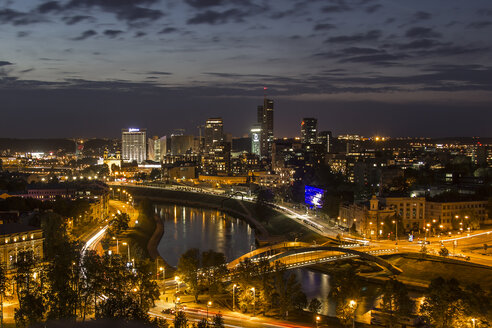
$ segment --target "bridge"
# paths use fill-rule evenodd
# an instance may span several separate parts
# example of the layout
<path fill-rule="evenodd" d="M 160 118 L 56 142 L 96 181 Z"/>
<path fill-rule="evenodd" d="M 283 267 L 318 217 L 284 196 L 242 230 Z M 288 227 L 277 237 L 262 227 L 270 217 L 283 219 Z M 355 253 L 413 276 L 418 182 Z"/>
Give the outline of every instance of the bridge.
<path fill-rule="evenodd" d="M 274 245 L 260 248 L 246 254 L 229 263 L 227 267 L 231 270 L 235 268 L 238 264 L 248 259 L 255 261 L 263 259 L 269 261 L 272 265 L 278 262 L 284 264 L 286 268 L 291 269 L 308 266 L 315 264 L 336 261 L 351 258 L 358 258 L 369 261 L 374 262 L 382 267 L 387 269 L 394 274 L 399 274 L 403 271 L 378 256 L 398 252 L 397 249 L 371 249 L 357 245 L 349 245 L 344 247 L 320 245 L 314 245 L 302 242 L 285 242 Z M 365 250 L 355 250 L 354 247 L 359 247 Z"/>

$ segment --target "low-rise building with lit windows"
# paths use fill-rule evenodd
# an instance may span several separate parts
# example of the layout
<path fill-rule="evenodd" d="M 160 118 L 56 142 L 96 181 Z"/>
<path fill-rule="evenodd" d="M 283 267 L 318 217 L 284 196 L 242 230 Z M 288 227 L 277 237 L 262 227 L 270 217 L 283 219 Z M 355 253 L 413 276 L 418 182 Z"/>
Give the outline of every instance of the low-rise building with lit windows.
<path fill-rule="evenodd" d="M 42 229 L 18 223 L 5 223 L 0 225 L 0 263 L 10 269 L 16 261 L 19 252 L 26 251 L 32 251 L 35 257 L 41 259 L 43 258 L 43 241 L 44 241 Z"/>

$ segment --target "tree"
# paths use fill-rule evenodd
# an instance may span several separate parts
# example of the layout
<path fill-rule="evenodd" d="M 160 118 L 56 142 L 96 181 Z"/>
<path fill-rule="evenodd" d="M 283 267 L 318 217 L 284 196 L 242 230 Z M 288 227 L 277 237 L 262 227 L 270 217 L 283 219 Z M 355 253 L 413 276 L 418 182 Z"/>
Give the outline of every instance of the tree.
<path fill-rule="evenodd" d="M 318 314 L 322 307 L 322 302 L 316 298 L 313 298 L 310 302 L 308 306 L 308 310 L 313 313 Z"/>
<path fill-rule="evenodd" d="M 129 228 L 130 217 L 128 213 L 118 213 L 112 219 L 111 218 L 109 235 L 116 236 L 120 234 Z"/>
<path fill-rule="evenodd" d="M 175 317 L 174 320 L 174 328 L 186 328 L 187 326 L 188 321 L 184 312 L 180 311 L 178 312 L 177 312 Z"/>
<path fill-rule="evenodd" d="M 440 249 L 439 254 L 441 256 L 445 257 L 449 256 L 449 250 L 446 248 L 444 247 Z"/>
<path fill-rule="evenodd" d="M 332 278 L 332 288 L 329 295 L 336 301 L 336 315 L 340 322 L 345 326 L 349 326 L 355 313 L 356 305 L 360 297 L 361 284 L 355 272 L 350 269 L 346 269 L 333 273 Z"/>
<path fill-rule="evenodd" d="M 140 305 L 137 298 L 132 295 L 128 294 L 121 297 L 110 296 L 106 299 L 102 300 L 98 305 L 96 313 L 96 318 L 113 319 L 131 320 L 144 321 L 148 321 L 149 319 L 147 312 Z"/>
<path fill-rule="evenodd" d="M 440 277 L 431 281 L 431 282 L 424 296 L 424 300 L 420 307 L 419 312 L 426 320 L 430 324 L 434 327 L 440 328 L 451 327 L 456 327 L 456 321 L 461 317 L 465 316 L 464 294 L 458 283 L 455 279 L 447 280 Z"/>
<path fill-rule="evenodd" d="M 393 278 L 390 278 L 386 283 L 383 289 L 381 309 L 387 314 L 384 318 L 388 327 L 394 327 L 397 323 L 402 321 L 404 318 L 409 316 L 413 311 L 414 306 L 414 302 L 410 298 L 406 287 L 404 284 Z"/>
<path fill-rule="evenodd" d="M 216 315 L 215 315 L 213 319 L 213 328 L 224 328 L 224 321 L 221 314 L 220 313 Z"/>
<path fill-rule="evenodd" d="M 198 302 L 198 297 L 200 293 L 200 289 L 198 277 L 198 271 L 200 264 L 200 254 L 198 249 L 192 248 L 182 254 L 178 262 L 178 268 L 177 273 L 186 284 L 195 298 L 195 302 Z"/>
<path fill-rule="evenodd" d="M 295 274 L 288 274 L 280 268 L 275 267 L 275 272 L 274 278 L 275 294 L 275 299 L 277 300 L 277 304 L 281 317 L 285 319 L 290 311 L 294 309 L 294 301 L 297 294 L 302 293 L 302 289 L 296 278 Z"/>
<path fill-rule="evenodd" d="M 0 296 L 2 304 L 3 304 L 4 297 L 7 284 L 7 279 L 5 267 L 3 264 L 0 264 Z M 3 305 L 1 308 L 0 319 L 2 328 L 3 326 L 3 319 L 4 315 L 3 310 Z M 1 169 L 1 165 L 0 167 Z"/>
<path fill-rule="evenodd" d="M 14 264 L 15 272 L 14 279 L 16 283 L 17 296 L 19 303 L 19 307 L 15 309 L 14 316 L 17 326 L 21 327 L 25 327 L 33 325 L 42 321 L 44 317 L 45 309 L 45 305 L 43 301 L 44 291 L 43 285 L 44 275 L 35 258 L 32 251 L 22 251 L 17 254 L 17 260 Z M 37 280 L 33 279 L 36 275 Z"/>
<path fill-rule="evenodd" d="M 222 281 L 223 278 L 228 272 L 226 265 L 226 259 L 223 253 L 212 251 L 214 250 L 210 250 L 202 253 L 202 272 L 206 273 L 205 276 L 205 281 L 208 292 L 212 299 L 216 294 L 222 293 L 224 289 L 224 285 Z"/>
<path fill-rule="evenodd" d="M 203 320 L 200 320 L 196 326 L 196 328 L 208 328 L 208 323 L 206 319 L 201 319 Z"/>

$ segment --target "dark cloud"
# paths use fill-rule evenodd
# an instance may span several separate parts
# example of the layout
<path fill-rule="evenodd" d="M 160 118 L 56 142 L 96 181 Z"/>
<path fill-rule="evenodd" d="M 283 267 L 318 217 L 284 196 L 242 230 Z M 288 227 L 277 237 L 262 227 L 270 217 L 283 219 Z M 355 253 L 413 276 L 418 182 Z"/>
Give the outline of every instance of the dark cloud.
<path fill-rule="evenodd" d="M 347 5 L 343 2 L 341 2 L 338 4 L 330 5 L 322 7 L 321 10 L 322 12 L 327 13 L 338 13 L 348 11 L 352 10 L 351 9 L 351 7 Z"/>
<path fill-rule="evenodd" d="M 413 16 L 413 20 L 415 21 L 419 21 L 428 20 L 432 18 L 432 14 L 431 14 L 427 12 L 421 11 L 417 11 Z"/>
<path fill-rule="evenodd" d="M 147 72 L 144 74 L 155 75 L 172 75 L 174 74 L 170 72 L 160 71 L 149 71 L 151 72 Z"/>
<path fill-rule="evenodd" d="M 382 53 L 383 51 L 373 48 L 372 48 L 351 47 L 348 48 L 345 48 L 340 51 L 343 55 L 360 55 L 375 54 Z"/>
<path fill-rule="evenodd" d="M 203 8 L 217 6 L 222 5 L 224 1 L 222 0 L 185 0 L 186 3 L 191 6 L 195 8 Z"/>
<path fill-rule="evenodd" d="M 327 23 L 319 23 L 315 25 L 313 29 L 316 31 L 327 30 L 334 29 L 337 27 L 333 24 Z"/>
<path fill-rule="evenodd" d="M 248 13 L 244 11 L 236 9 L 231 9 L 224 11 L 220 12 L 218 11 L 208 10 L 202 13 L 198 13 L 187 21 L 188 24 L 209 24 L 213 25 L 218 24 L 222 24 L 226 23 L 230 21 L 234 21 L 238 22 L 242 21 L 244 17 L 248 16 Z"/>
<path fill-rule="evenodd" d="M 104 34 L 105 35 L 111 38 L 115 38 L 116 37 L 123 33 L 125 33 L 121 30 L 116 30 L 108 29 L 103 32 Z"/>
<path fill-rule="evenodd" d="M 415 40 L 408 43 L 399 45 L 398 48 L 403 50 L 414 49 L 430 48 L 438 46 L 445 45 L 444 44 L 431 39 L 422 39 L 418 40 Z"/>
<path fill-rule="evenodd" d="M 160 10 L 148 8 L 142 6 L 155 4 L 159 0 L 71 0 L 66 7 L 68 9 L 97 7 L 111 13 L 114 13 L 118 19 L 126 21 L 129 23 L 141 23 L 147 21 L 154 21 L 164 16 L 164 13 Z"/>
<path fill-rule="evenodd" d="M 474 47 L 469 45 L 467 46 L 461 46 L 452 45 L 448 46 L 444 46 L 429 50 L 422 50 L 415 53 L 420 56 L 439 57 L 448 57 L 455 56 L 472 54 L 485 53 L 490 52 L 490 48 L 486 47 Z"/>
<path fill-rule="evenodd" d="M 384 24 L 390 24 L 394 22 L 395 22 L 395 18 L 389 18 L 385 20 Z"/>
<path fill-rule="evenodd" d="M 17 33 L 17 37 L 21 38 L 29 36 L 31 32 L 27 31 L 20 31 L 18 32 Z"/>
<path fill-rule="evenodd" d="M 431 28 L 423 27 L 413 27 L 406 31 L 405 36 L 411 38 L 434 38 L 441 37 L 441 34 L 432 30 Z"/>
<path fill-rule="evenodd" d="M 0 61 L 0 67 L 3 66 L 13 65 L 14 64 L 8 61 Z"/>
<path fill-rule="evenodd" d="M 360 42 L 373 41 L 378 39 L 382 36 L 382 32 L 379 30 L 371 30 L 365 33 L 361 33 L 345 36 L 341 36 L 331 37 L 326 40 L 326 42 L 335 43 L 343 43 Z"/>
<path fill-rule="evenodd" d="M 36 70 L 33 68 L 28 68 L 30 69 L 21 70 L 20 73 L 26 73 Z"/>
<path fill-rule="evenodd" d="M 84 40 L 93 36 L 97 35 L 97 32 L 93 30 L 86 30 L 79 36 L 71 39 L 71 40 L 78 41 Z"/>
<path fill-rule="evenodd" d="M 480 29 L 488 27 L 492 25 L 492 22 L 490 21 L 475 21 L 477 22 L 472 22 L 467 25 L 468 28 Z"/>
<path fill-rule="evenodd" d="M 367 7 L 365 11 L 368 13 L 373 13 L 377 11 L 383 7 L 381 4 L 377 4 Z"/>
<path fill-rule="evenodd" d="M 177 29 L 173 27 L 167 27 L 165 28 L 160 31 L 159 30 L 159 34 L 167 34 L 172 33 L 177 31 Z"/>
<path fill-rule="evenodd" d="M 383 53 L 381 54 L 368 55 L 351 57 L 340 60 L 340 62 L 345 63 L 349 62 L 358 63 L 365 63 L 378 66 L 385 65 L 395 65 L 394 61 L 403 60 L 409 56 L 405 54 L 395 54 Z"/>
<path fill-rule="evenodd" d="M 85 20 L 90 21 L 95 21 L 95 18 L 91 16 L 83 15 L 77 15 L 73 16 L 66 16 L 61 19 L 68 25 L 73 25 Z"/>
<path fill-rule="evenodd" d="M 62 6 L 60 5 L 58 1 L 49 1 L 42 4 L 37 7 L 37 11 L 43 14 L 51 12 L 54 12 L 62 10 Z"/>
<path fill-rule="evenodd" d="M 40 17 L 36 14 L 19 12 L 8 8 L 0 9 L 0 24 L 5 24 L 9 23 L 17 26 L 24 25 L 28 25 L 46 21 L 44 18 Z"/>
<path fill-rule="evenodd" d="M 147 35 L 147 33 L 140 31 L 139 31 L 135 33 L 134 37 L 137 38 L 142 37 L 146 35 Z"/>

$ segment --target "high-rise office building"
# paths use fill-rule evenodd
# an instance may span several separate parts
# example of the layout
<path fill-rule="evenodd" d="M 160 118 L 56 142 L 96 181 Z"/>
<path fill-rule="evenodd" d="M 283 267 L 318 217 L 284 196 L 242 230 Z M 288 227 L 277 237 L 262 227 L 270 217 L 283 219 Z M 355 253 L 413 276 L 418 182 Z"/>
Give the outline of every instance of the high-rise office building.
<path fill-rule="evenodd" d="M 190 135 L 172 135 L 171 138 L 171 154 L 174 155 L 181 155 L 189 153 L 195 152 L 194 145 L 195 147 L 194 136 Z"/>
<path fill-rule="evenodd" d="M 223 122 L 222 118 L 211 118 L 206 121 L 204 133 L 204 141 L 205 151 L 208 151 L 215 144 L 222 141 L 224 136 L 223 135 Z"/>
<path fill-rule="evenodd" d="M 316 143 L 317 143 L 317 119 L 315 118 L 304 118 L 301 123 L 301 143 L 305 145 L 312 145 Z"/>
<path fill-rule="evenodd" d="M 147 159 L 146 134 L 146 129 L 141 129 L 132 128 L 128 129 L 122 129 L 122 158 L 124 162 L 131 162 L 135 161 L 138 163 L 142 163 Z"/>
<path fill-rule="evenodd" d="M 257 121 L 261 126 L 260 150 L 262 158 L 263 157 L 271 158 L 272 150 L 272 146 L 274 137 L 273 133 L 274 123 L 274 104 L 273 100 L 267 99 L 265 96 L 263 105 L 257 107 Z"/>
<path fill-rule="evenodd" d="M 156 162 L 160 161 L 161 155 L 161 144 L 160 140 L 158 136 L 154 136 L 153 138 L 149 138 L 148 141 L 148 154 L 147 159 L 151 161 L 156 161 Z"/>
<path fill-rule="evenodd" d="M 322 146 L 323 144 L 323 148 L 326 153 L 330 153 L 332 152 L 333 142 L 332 132 L 330 131 L 321 131 L 318 135 L 318 141 Z"/>
<path fill-rule="evenodd" d="M 250 132 L 251 140 L 251 153 L 252 153 L 258 156 L 261 156 L 261 133 L 262 129 L 260 124 L 256 124 L 251 128 Z"/>

